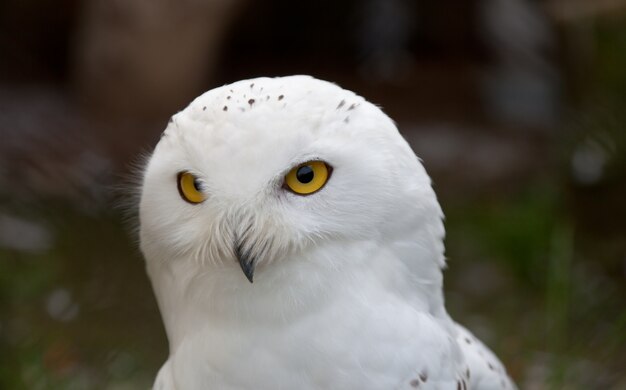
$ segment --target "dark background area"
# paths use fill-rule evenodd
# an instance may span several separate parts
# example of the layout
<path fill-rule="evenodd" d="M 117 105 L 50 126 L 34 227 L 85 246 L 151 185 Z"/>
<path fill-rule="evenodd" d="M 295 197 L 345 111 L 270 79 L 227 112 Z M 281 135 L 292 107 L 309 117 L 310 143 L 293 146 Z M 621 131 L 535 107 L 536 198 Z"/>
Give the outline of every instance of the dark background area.
<path fill-rule="evenodd" d="M 169 117 L 205 90 L 247 77 L 308 74 L 337 83 L 380 105 L 398 124 L 431 175 L 446 217 L 448 267 L 445 286 L 448 310 L 496 351 L 522 389 L 626 389 L 626 107 L 626 0 L 385 0 L 347 1 L 89 0 L 3 0 L 0 4 L 0 388 L 22 389 L 147 388 L 167 355 L 166 339 L 133 230 L 132 172 L 143 154 L 152 150 Z"/>

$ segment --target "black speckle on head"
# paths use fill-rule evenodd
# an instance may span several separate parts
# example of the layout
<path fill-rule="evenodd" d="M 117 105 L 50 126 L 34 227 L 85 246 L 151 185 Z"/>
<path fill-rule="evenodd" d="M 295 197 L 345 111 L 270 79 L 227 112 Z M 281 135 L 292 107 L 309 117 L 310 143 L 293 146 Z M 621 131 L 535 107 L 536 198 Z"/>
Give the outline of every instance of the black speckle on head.
<path fill-rule="evenodd" d="M 245 112 L 245 108 L 243 107 L 241 107 L 239 108 L 241 112 Z"/>
<path fill-rule="evenodd" d="M 494 367 L 489 361 L 488 366 L 490 370 L 494 370 Z"/>
<path fill-rule="evenodd" d="M 254 83 L 251 83 L 250 86 L 251 90 L 254 86 Z"/>
<path fill-rule="evenodd" d="M 278 98 L 279 101 L 283 99 L 284 97 L 284 95 L 279 95 Z"/>
<path fill-rule="evenodd" d="M 350 105 L 347 110 L 352 110 L 358 106 L 354 103 Z"/>
<path fill-rule="evenodd" d="M 422 371 L 419 375 L 419 377 L 422 382 L 426 382 L 428 380 L 428 376 L 426 372 L 424 371 Z"/>
<path fill-rule="evenodd" d="M 251 106 L 255 103 L 255 99 L 249 99 L 248 102 L 249 105 Z"/>
<path fill-rule="evenodd" d="M 223 109 L 223 111 L 228 111 L 228 106 L 224 106 Z"/>
<path fill-rule="evenodd" d="M 268 94 L 266 97 L 266 101 L 270 99 L 270 97 Z"/>
<path fill-rule="evenodd" d="M 206 108 L 208 107 L 204 106 L 203 107 L 203 111 L 206 111 Z"/>
<path fill-rule="evenodd" d="M 465 337 L 465 341 L 467 344 L 471 344 L 471 340 L 467 337 Z"/>
<path fill-rule="evenodd" d="M 418 379 L 414 379 L 409 382 L 409 383 L 411 387 L 415 388 L 419 387 L 419 381 Z"/>
<path fill-rule="evenodd" d="M 349 124 L 350 118 L 349 116 L 348 116 L 344 118 L 343 122 L 347 124 L 348 122 Z"/>
<path fill-rule="evenodd" d="M 260 89 L 260 92 L 262 92 L 264 88 L 262 86 Z"/>
<path fill-rule="evenodd" d="M 227 96 L 227 100 L 230 100 L 231 98 L 231 96 Z"/>
<path fill-rule="evenodd" d="M 232 89 L 228 90 L 232 93 L 234 93 Z"/>
<path fill-rule="evenodd" d="M 336 109 L 339 109 L 345 105 L 345 100 L 341 100 Z"/>

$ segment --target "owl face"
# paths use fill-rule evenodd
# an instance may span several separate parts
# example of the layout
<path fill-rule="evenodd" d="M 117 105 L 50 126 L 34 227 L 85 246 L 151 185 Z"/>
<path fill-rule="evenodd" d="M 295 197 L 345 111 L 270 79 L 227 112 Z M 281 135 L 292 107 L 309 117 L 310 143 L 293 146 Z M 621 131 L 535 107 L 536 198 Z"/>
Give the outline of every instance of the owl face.
<path fill-rule="evenodd" d="M 205 267 L 240 267 L 250 283 L 261 268 L 279 267 L 279 261 L 294 261 L 310 248 L 363 240 L 385 240 L 433 215 L 439 217 L 440 211 L 425 171 L 390 119 L 379 109 L 362 98 L 333 84 L 303 76 L 246 80 L 208 91 L 171 119 L 144 172 L 140 211 L 142 250 L 149 261 L 173 261 L 178 258 Z"/>

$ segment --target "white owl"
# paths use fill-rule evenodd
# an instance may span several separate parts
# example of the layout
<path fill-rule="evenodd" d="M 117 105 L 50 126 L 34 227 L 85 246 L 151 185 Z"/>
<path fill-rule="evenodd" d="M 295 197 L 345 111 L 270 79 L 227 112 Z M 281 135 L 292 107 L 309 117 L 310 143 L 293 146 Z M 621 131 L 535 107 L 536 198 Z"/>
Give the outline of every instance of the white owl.
<path fill-rule="evenodd" d="M 442 291 L 444 256 L 442 213 L 426 171 L 390 119 L 376 106 L 337 85 L 305 76 L 244 80 L 206 92 L 172 118 L 145 169 L 140 206 L 140 231 L 141 247 L 164 321 L 169 343 L 170 356 L 157 375 L 155 389 L 510 389 L 515 387 L 496 356 L 446 313 Z"/>

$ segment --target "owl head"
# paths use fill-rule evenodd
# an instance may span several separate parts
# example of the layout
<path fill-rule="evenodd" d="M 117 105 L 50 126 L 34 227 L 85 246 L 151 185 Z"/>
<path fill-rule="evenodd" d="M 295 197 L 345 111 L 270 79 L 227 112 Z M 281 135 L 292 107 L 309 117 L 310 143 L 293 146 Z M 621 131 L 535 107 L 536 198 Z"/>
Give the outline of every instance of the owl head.
<path fill-rule="evenodd" d="M 279 271 L 284 264 L 304 261 L 326 267 L 359 261 L 351 256 L 327 256 L 324 248 L 340 253 L 340 249 L 373 243 L 391 243 L 403 240 L 417 232 L 424 232 L 435 241 L 436 251 L 433 266 L 440 267 L 443 263 L 441 211 L 424 168 L 390 119 L 380 109 L 363 98 L 334 84 L 306 76 L 276 77 L 241 81 L 206 92 L 171 119 L 146 166 L 142 183 L 140 207 L 140 228 L 141 248 L 149 264 L 181 262 L 187 267 L 209 273 L 227 269 L 237 269 L 242 283 L 262 280 L 264 275 Z"/>

